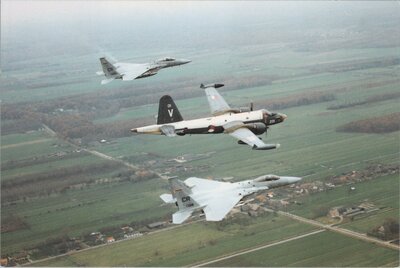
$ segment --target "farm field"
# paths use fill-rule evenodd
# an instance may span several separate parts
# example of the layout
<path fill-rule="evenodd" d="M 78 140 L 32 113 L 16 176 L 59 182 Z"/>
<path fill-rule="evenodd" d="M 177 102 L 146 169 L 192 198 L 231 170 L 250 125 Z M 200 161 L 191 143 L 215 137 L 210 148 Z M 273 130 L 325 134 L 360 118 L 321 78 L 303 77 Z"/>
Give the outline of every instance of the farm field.
<path fill-rule="evenodd" d="M 269 173 L 284 175 L 305 176 L 305 181 L 321 180 L 331 175 L 358 169 L 362 169 L 376 161 L 383 164 L 396 162 L 398 158 L 398 148 L 392 145 L 398 141 L 398 133 L 381 134 L 356 134 L 334 132 L 337 126 L 355 120 L 368 118 L 368 114 L 386 114 L 398 110 L 398 100 L 390 100 L 333 111 L 326 110 L 332 104 L 363 99 L 371 95 L 394 92 L 394 85 L 335 92 L 336 100 L 290 108 L 278 109 L 289 116 L 288 120 L 283 124 L 272 127 L 267 137 L 269 142 L 278 142 L 283 145 L 279 150 L 267 152 L 255 152 L 245 146 L 237 146 L 235 140 L 224 135 L 168 138 L 156 136 L 133 136 L 114 140 L 109 144 L 100 144 L 90 148 L 117 158 L 125 159 L 133 164 L 146 164 L 149 158 L 143 158 L 143 153 L 153 153 L 157 155 L 160 162 L 193 151 L 189 148 L 199 148 L 195 153 L 219 152 L 208 158 L 189 163 L 194 169 L 176 174 L 185 177 L 193 176 L 218 178 L 234 176 L 234 180 L 245 179 Z M 74 235 L 97 230 L 102 227 L 157 217 L 163 209 L 158 208 L 161 203 L 158 197 L 166 188 L 166 181 L 152 180 L 151 185 L 160 190 L 151 192 L 142 199 L 146 209 L 153 212 L 143 214 L 138 218 L 134 217 L 136 211 L 143 212 L 143 207 L 133 200 L 130 189 L 141 189 L 141 184 L 121 183 L 116 182 L 105 186 L 94 186 L 87 190 L 67 190 L 67 196 L 55 195 L 48 199 L 33 201 L 28 204 L 18 203 L 16 207 L 2 208 L 2 215 L 6 216 L 12 211 L 26 218 L 27 223 L 32 224 L 32 229 L 3 234 L 3 241 L 10 243 L 6 250 L 8 252 L 16 251 L 39 242 L 43 236 L 58 236 L 60 232 Z M 277 98 L 289 94 L 307 92 L 311 88 L 323 89 L 332 85 L 328 77 L 337 77 L 337 74 L 325 74 L 323 79 L 317 80 L 312 77 L 302 80 L 298 78 L 288 79 L 279 84 L 258 88 L 221 92 L 227 100 L 234 97 L 239 104 L 243 104 L 239 96 L 244 96 L 268 99 L 275 90 Z M 31 138 L 19 134 L 6 136 L 4 147 L 21 142 L 21 146 L 2 149 L 2 161 L 57 152 L 57 147 L 51 147 L 55 140 L 50 140 L 34 144 L 23 144 L 30 140 L 39 140 L 44 138 L 37 134 L 30 134 Z M 88 195 L 87 191 L 99 193 L 104 192 L 106 196 L 118 196 L 117 200 L 107 197 L 107 201 L 99 201 L 94 205 L 66 210 L 59 210 L 56 214 L 44 215 L 48 205 L 40 209 L 41 215 L 33 216 L 25 213 L 44 204 L 61 204 L 69 195 L 76 196 L 72 199 L 90 201 L 93 195 Z M 4 171 L 2 180 L 18 179 L 19 174 L 38 172 L 64 166 L 72 168 L 78 164 L 89 164 L 101 160 L 93 156 L 85 156 L 17 169 Z M 208 113 L 207 103 L 204 96 L 177 102 L 180 107 L 194 115 L 196 111 Z M 100 211 L 96 217 L 73 217 L 71 222 L 55 220 L 72 215 L 85 215 L 89 211 Z M 112 207 L 121 202 L 128 204 L 126 212 L 118 205 L 122 217 L 112 212 Z M 351 87 L 354 74 L 347 74 L 339 87 L 347 83 Z M 146 106 L 142 109 L 150 114 L 156 112 L 156 105 Z M 241 156 L 241 165 L 236 165 L 237 155 Z M 70 201 L 63 206 L 70 207 L 75 201 Z M 109 177 L 110 172 L 97 177 Z M 393 196 L 397 194 L 395 188 L 391 188 Z M 196 169 L 205 165 L 206 169 Z M 39 227 L 43 222 L 47 222 L 44 226 Z M 103 207 L 111 207 L 106 211 Z"/>
<path fill-rule="evenodd" d="M 257 245 L 274 241 L 293 236 L 310 231 L 314 228 L 295 222 L 283 217 L 270 214 L 254 219 L 244 218 L 242 222 L 232 224 L 227 221 L 220 223 L 210 223 L 202 222 L 180 227 L 175 229 L 154 234 L 108 246 L 59 258 L 49 261 L 38 263 L 36 265 L 45 266 L 65 266 L 73 263 L 88 266 L 92 266 L 101 263 L 102 265 L 135 266 L 186 266 L 207 259 L 213 258 L 230 252 Z M 140 252 L 140 254 L 128 254 L 128 252 Z M 117 263 L 112 256 L 118 257 Z"/>
<path fill-rule="evenodd" d="M 363 134 L 341 133 L 335 132 L 335 128 L 340 125 L 351 121 L 365 118 L 365 114 L 386 114 L 398 110 L 397 100 L 389 100 L 370 107 L 356 107 L 342 111 L 326 112 L 326 107 L 334 102 L 283 109 L 278 111 L 288 114 L 288 120 L 283 124 L 271 127 L 267 137 L 268 141 L 272 143 L 279 143 L 283 146 L 278 150 L 264 154 L 250 150 L 244 146 L 232 146 L 237 144 L 233 138 L 222 135 L 208 136 L 188 136 L 172 138 L 144 135 L 119 139 L 114 144 L 96 147 L 95 149 L 112 156 L 139 159 L 142 152 L 151 152 L 166 158 L 172 158 L 189 152 L 187 148 L 193 146 L 200 149 L 195 153 L 203 153 L 213 151 L 219 151 L 209 159 L 196 161 L 193 165 L 211 164 L 208 176 L 221 177 L 235 175 L 239 178 L 246 178 L 260 174 L 274 172 L 278 174 L 284 174 L 290 171 L 291 175 L 310 176 L 306 178 L 320 178 L 330 174 L 358 168 L 375 159 L 381 159 L 384 163 L 397 161 L 397 148 L 392 145 L 397 143 L 398 133 L 380 134 Z M 238 154 L 244 156 L 243 165 L 239 167 L 235 162 Z"/>
<path fill-rule="evenodd" d="M 116 184 L 107 183 L 98 185 L 81 190 L 71 190 L 64 194 L 34 199 L 29 202 L 24 203 L 20 203 L 2 208 L 2 218 L 6 219 L 8 215 L 18 215 L 23 218 L 30 228 L 2 234 L 2 243 L 8 246 L 3 249 L 3 253 L 11 253 L 44 242 L 43 237 L 56 237 L 62 234 L 67 234 L 71 236 L 75 236 L 96 231 L 102 228 L 115 225 L 129 224 L 132 222 L 139 222 L 146 219 L 156 218 L 167 214 L 173 210 L 162 205 L 157 197 L 164 191 L 160 187 L 160 179 L 153 179 L 146 182 L 140 183 L 132 183 L 128 182 Z M 64 219 L 68 219 L 67 223 Z"/>
<path fill-rule="evenodd" d="M 385 266 L 396 267 L 399 263 L 397 251 L 379 247 L 372 244 L 346 237 L 333 233 L 325 231 L 311 236 L 292 241 L 279 245 L 257 251 L 212 264 L 213 267 L 231 267 L 229 266 L 246 267 L 250 266 L 255 267 L 322 267 L 320 266 L 339 267 L 349 266 L 356 267 L 370 267 Z"/>
<path fill-rule="evenodd" d="M 287 210 L 294 214 L 308 218 L 313 218 L 313 210 L 319 207 L 331 208 L 338 206 L 352 206 L 361 204 L 363 202 L 368 202 L 373 204 L 377 207 L 382 209 L 365 218 L 363 217 L 355 218 L 354 222 L 345 224 L 341 227 L 348 227 L 360 224 L 368 224 L 370 229 L 376 225 L 369 225 L 375 223 L 382 223 L 384 218 L 389 217 L 396 217 L 399 213 L 399 197 L 398 193 L 400 185 L 398 174 L 373 178 L 372 180 L 351 184 L 356 188 L 355 191 L 350 191 L 350 186 L 337 187 L 334 189 L 298 199 L 299 202 L 302 202 L 302 206 L 294 205 Z M 385 192 L 384 196 L 381 192 Z M 379 218 L 381 222 L 377 222 Z M 361 231 L 359 228 L 357 231 Z"/>
<path fill-rule="evenodd" d="M 261 15 L 254 8 L 241 23 L 235 22 L 242 14 L 221 24 L 213 23 L 225 18 L 225 14 L 206 20 L 199 16 L 192 29 L 178 17 L 164 17 L 165 22 L 149 27 L 153 22 L 129 15 L 130 27 L 115 29 L 114 22 L 106 16 L 97 24 L 98 14 L 88 23 L 81 26 L 81 18 L 71 24 L 63 23 L 65 31 L 56 32 L 45 23 L 37 37 L 31 34 L 42 28 L 24 23 L 15 29 L 6 28 L 2 44 L 1 103 L 1 258 L 29 253 L 31 261 L 68 252 L 65 256 L 34 264 L 45 266 L 186 266 L 197 264 L 239 251 L 279 241 L 317 230 L 312 226 L 272 213 L 255 216 L 239 213 L 219 223 L 195 222 L 169 229 L 171 216 L 177 207 L 164 204 L 158 196 L 169 191 L 168 176 L 183 179 L 193 176 L 210 179 L 244 180 L 268 174 L 303 177 L 302 181 L 291 187 L 274 190 L 271 198 L 262 193 L 264 206 L 323 222 L 335 222 L 341 227 L 364 234 L 383 224 L 386 219 L 399 219 L 400 188 L 399 175 L 400 130 L 375 133 L 340 131 L 341 126 L 358 121 L 378 118 L 385 122 L 389 115 L 400 113 L 400 70 L 398 14 L 390 9 L 375 8 L 372 2 L 350 17 L 333 8 L 337 18 L 327 13 L 308 15 L 308 19 L 282 21 Z M 264 142 L 281 144 L 278 150 L 256 151 L 225 134 L 170 137 L 132 134 L 129 129 L 156 122 L 159 98 L 167 94 L 173 97 L 184 119 L 211 116 L 208 103 L 200 83 L 225 83 L 219 92 L 232 107 L 247 107 L 253 102 L 254 108 L 287 114 L 285 122 L 270 127 L 267 133 L 260 135 Z M 222 266 L 399 266 L 398 252 L 331 232 L 326 231 L 216 263 Z M 101 69 L 98 58 L 104 56 L 115 62 L 148 62 L 167 56 L 193 60 L 190 64 L 161 71 L 155 76 L 128 82 L 119 80 L 103 86 L 96 72 Z M 358 206 L 362 203 L 372 203 L 377 210 L 340 221 L 326 216 L 330 208 Z M 120 230 L 128 226 L 144 235 L 138 238 L 106 244 L 107 238 L 114 236 L 118 240 L 126 234 Z M 349 174 L 359 175 L 329 189 L 326 184 Z M 370 23 L 371 14 L 379 14 L 381 23 Z M 94 242 L 85 238 L 98 233 L 104 236 Z M 180 163 L 173 159 L 186 155 L 190 161 Z M 159 230 L 148 225 L 160 222 L 164 224 Z M 159 14 L 172 14 L 168 7 Z M 269 201 L 282 204 L 273 208 Z M 261 198 L 255 198 L 254 203 L 262 204 Z M 172 21 L 177 28 L 165 26 Z M 66 242 L 56 246 L 51 241 Z M 85 249 L 100 244 L 97 249 Z"/>

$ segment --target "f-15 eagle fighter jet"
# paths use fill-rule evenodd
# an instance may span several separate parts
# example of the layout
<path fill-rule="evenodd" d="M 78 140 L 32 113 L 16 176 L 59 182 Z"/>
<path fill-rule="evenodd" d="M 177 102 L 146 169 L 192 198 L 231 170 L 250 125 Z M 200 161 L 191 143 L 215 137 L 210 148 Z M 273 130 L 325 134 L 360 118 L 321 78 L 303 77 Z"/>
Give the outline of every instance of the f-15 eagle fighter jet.
<path fill-rule="evenodd" d="M 136 79 L 143 78 L 155 75 L 160 69 L 182 65 L 191 62 L 190 60 L 180 59 L 176 59 L 168 57 L 161 59 L 151 63 L 136 64 L 134 63 L 123 63 L 119 62 L 112 64 L 103 56 L 100 60 L 102 67 L 102 71 L 97 72 L 98 75 L 103 75 L 107 78 L 103 80 L 102 79 L 101 84 L 106 84 L 116 79 L 121 79 L 124 81 L 128 81 Z"/>
<path fill-rule="evenodd" d="M 225 133 L 230 135 L 237 139 L 239 144 L 247 144 L 256 150 L 266 150 L 278 148 L 280 144 L 266 144 L 256 135 L 260 135 L 264 133 L 268 130 L 269 126 L 283 122 L 288 117 L 284 114 L 271 112 L 265 109 L 253 111 L 252 107 L 248 108 L 238 108 L 240 109 L 231 108 L 217 91 L 216 89 L 225 85 L 221 84 L 203 85 L 199 86 L 205 90 L 211 111 L 212 117 L 189 120 L 183 120 L 181 115 L 173 100 L 170 96 L 166 95 L 160 99 L 157 123 L 158 124 L 131 129 L 132 132 L 146 134 L 159 134 L 171 137 L 178 135 L 181 136 L 188 134 L 212 134 Z"/>
<path fill-rule="evenodd" d="M 178 212 L 173 214 L 172 223 L 179 224 L 183 222 L 191 216 L 194 211 L 202 211 L 205 215 L 206 221 L 221 221 L 241 199 L 256 192 L 287 185 L 295 183 L 302 179 L 298 177 L 282 177 L 274 175 L 264 175 L 252 180 L 247 180 L 234 183 L 216 181 L 192 177 L 182 181 L 176 178 L 170 178 L 169 181 L 172 194 L 163 194 L 159 197 L 166 203 L 175 203 L 179 208 Z"/>

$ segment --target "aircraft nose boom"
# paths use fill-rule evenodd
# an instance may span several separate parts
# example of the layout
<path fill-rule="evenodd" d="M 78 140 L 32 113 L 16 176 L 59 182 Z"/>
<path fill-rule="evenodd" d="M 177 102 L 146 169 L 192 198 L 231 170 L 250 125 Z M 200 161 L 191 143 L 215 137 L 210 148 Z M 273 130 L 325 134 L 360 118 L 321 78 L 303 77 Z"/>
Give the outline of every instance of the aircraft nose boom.
<path fill-rule="evenodd" d="M 191 60 L 183 59 L 179 60 L 179 63 L 182 64 L 186 64 L 191 62 Z"/>
<path fill-rule="evenodd" d="M 301 180 L 303 178 L 297 177 L 284 177 L 287 181 L 289 184 L 295 183 Z"/>
<path fill-rule="evenodd" d="M 280 118 L 281 116 L 282 121 L 286 119 L 287 119 L 288 116 L 286 114 L 280 113 L 279 112 Z"/>

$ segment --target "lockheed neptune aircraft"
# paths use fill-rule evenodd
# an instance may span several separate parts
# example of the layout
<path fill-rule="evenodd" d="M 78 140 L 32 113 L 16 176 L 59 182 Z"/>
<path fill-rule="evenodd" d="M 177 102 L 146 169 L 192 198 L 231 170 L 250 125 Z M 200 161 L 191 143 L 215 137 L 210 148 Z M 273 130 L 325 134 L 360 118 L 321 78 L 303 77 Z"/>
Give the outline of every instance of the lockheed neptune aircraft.
<path fill-rule="evenodd" d="M 172 194 L 164 194 L 159 197 L 166 203 L 174 203 L 178 206 L 179 211 L 173 214 L 173 224 L 180 224 L 190 217 L 192 213 L 198 210 L 204 212 L 207 221 L 221 221 L 240 200 L 247 196 L 256 192 L 292 184 L 302 179 L 298 177 L 281 177 L 274 175 L 264 175 L 252 180 L 247 180 L 234 183 L 209 180 L 193 177 L 189 178 L 184 181 L 174 178 L 169 179 Z"/>
<path fill-rule="evenodd" d="M 161 69 L 185 64 L 191 62 L 190 60 L 178 59 L 171 58 L 169 57 L 158 60 L 152 63 L 135 64 L 133 63 L 122 63 L 118 62 L 112 65 L 106 58 L 102 57 L 100 60 L 102 67 L 103 71 L 96 72 L 99 75 L 105 75 L 106 79 L 102 80 L 100 84 L 106 84 L 116 79 L 121 79 L 124 81 L 128 81 L 136 79 L 143 78 L 155 75 Z"/>
<path fill-rule="evenodd" d="M 280 144 L 266 144 L 259 138 L 255 135 L 260 135 L 266 132 L 269 126 L 283 122 L 288 117 L 284 114 L 278 113 L 274 113 L 264 109 L 253 111 L 252 107 L 236 109 L 230 107 L 215 89 L 224 86 L 223 84 L 202 85 L 200 87 L 205 89 L 208 101 L 211 109 L 212 117 L 189 120 L 184 120 L 174 102 L 170 96 L 166 95 L 160 99 L 157 123 L 158 124 L 131 129 L 133 133 L 154 134 L 162 134 L 170 137 L 178 135 L 182 136 L 188 134 L 209 134 L 226 133 L 238 139 L 238 144 L 247 144 L 256 150 L 266 150 L 278 148 Z"/>

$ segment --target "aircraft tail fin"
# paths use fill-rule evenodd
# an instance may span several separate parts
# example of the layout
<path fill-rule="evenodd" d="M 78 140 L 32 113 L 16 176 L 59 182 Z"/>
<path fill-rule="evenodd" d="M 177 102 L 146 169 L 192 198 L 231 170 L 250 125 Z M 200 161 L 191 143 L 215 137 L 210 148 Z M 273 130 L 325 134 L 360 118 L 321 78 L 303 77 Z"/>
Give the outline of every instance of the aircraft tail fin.
<path fill-rule="evenodd" d="M 176 122 L 183 121 L 183 119 L 179 111 L 172 98 L 168 95 L 165 95 L 160 99 L 159 104 L 159 108 L 158 112 L 157 123 L 158 125 Z"/>
<path fill-rule="evenodd" d="M 190 210 L 195 208 L 199 206 L 198 205 L 196 201 L 191 197 L 192 191 L 190 187 L 188 186 L 182 181 L 176 178 L 170 178 L 169 181 L 174 200 L 176 200 L 179 210 L 185 210 L 189 209 Z"/>
<path fill-rule="evenodd" d="M 105 57 L 101 57 L 100 60 L 104 74 L 108 79 L 113 78 L 114 78 L 120 75 L 117 71 L 114 65 L 109 62 Z"/>

